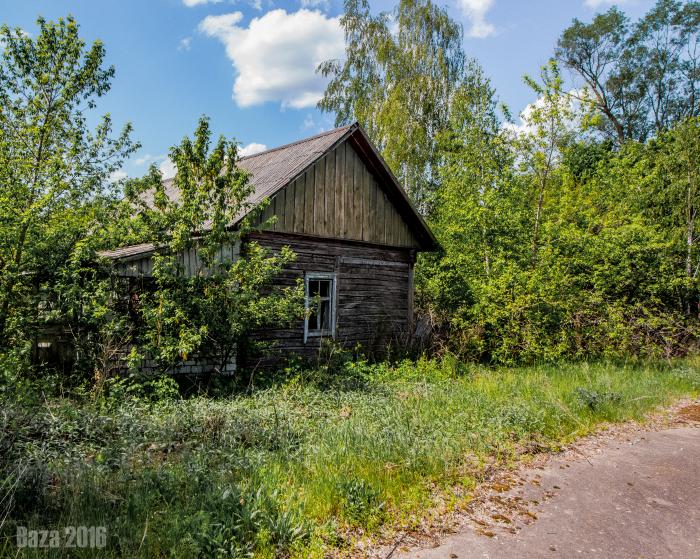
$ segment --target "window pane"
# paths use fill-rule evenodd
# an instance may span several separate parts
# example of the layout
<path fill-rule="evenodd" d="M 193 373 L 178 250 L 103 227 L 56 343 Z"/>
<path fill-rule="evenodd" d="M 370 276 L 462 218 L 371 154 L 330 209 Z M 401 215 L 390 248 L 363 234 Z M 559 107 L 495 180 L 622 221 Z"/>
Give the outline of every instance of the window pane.
<path fill-rule="evenodd" d="M 325 330 L 330 331 L 331 328 L 330 323 L 331 318 L 330 301 L 322 301 L 320 305 L 320 309 L 321 329 Z"/>
<path fill-rule="evenodd" d="M 318 280 L 309 280 L 309 297 L 315 297 L 319 295 L 319 284 L 322 283 Z"/>
<path fill-rule="evenodd" d="M 307 321 L 307 331 L 316 336 L 320 334 L 330 334 L 332 327 L 334 295 L 333 290 L 333 279 L 321 279 L 307 278 L 307 302 L 309 314 Z"/>
<path fill-rule="evenodd" d="M 311 311 L 309 315 L 308 322 L 308 329 L 309 331 L 313 331 L 318 329 L 318 321 L 316 309 L 316 305 L 311 306 Z"/>

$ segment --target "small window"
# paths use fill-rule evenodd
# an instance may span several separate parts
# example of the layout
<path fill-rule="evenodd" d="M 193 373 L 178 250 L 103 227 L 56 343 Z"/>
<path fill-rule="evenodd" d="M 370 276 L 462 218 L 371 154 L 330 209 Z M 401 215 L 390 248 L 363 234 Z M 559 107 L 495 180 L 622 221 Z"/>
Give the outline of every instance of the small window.
<path fill-rule="evenodd" d="M 304 342 L 310 337 L 335 337 L 335 274 L 311 273 L 306 275 L 305 282 L 305 305 L 306 311 L 304 329 Z"/>

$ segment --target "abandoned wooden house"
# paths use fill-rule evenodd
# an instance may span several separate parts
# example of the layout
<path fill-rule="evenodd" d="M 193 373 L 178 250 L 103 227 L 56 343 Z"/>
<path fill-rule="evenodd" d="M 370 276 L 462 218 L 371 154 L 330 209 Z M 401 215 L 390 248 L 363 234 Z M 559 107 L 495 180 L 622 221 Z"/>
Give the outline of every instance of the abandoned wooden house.
<path fill-rule="evenodd" d="M 296 260 L 276 279 L 280 284 L 291 285 L 299 278 L 303 278 L 307 305 L 317 306 L 291 328 L 265 330 L 255 334 L 260 340 L 271 341 L 281 355 L 297 354 L 310 359 L 316 354 L 323 338 L 333 338 L 344 346 L 353 347 L 360 343 L 367 352 L 380 352 L 391 342 L 411 335 L 413 319 L 413 269 L 417 251 L 432 251 L 436 246 L 435 238 L 411 203 L 389 168 L 358 124 L 353 124 L 240 159 L 239 166 L 249 172 L 254 189 L 252 203 L 270 199 L 261 221 L 277 216 L 269 228 L 251 234 L 249 238 L 274 251 L 288 245 L 296 254 Z M 153 246 L 140 245 L 107 252 L 120 274 L 127 276 L 149 275 Z M 207 365 L 193 362 L 184 366 L 184 372 L 199 372 Z M 185 267 L 197 255 L 183 255 Z"/>

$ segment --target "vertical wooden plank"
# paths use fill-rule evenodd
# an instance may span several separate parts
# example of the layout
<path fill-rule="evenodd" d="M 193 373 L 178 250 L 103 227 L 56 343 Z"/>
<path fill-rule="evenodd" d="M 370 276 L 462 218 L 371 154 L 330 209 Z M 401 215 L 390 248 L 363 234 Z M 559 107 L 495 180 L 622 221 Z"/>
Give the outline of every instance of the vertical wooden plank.
<path fill-rule="evenodd" d="M 359 175 L 360 179 L 358 183 L 359 188 L 357 193 L 358 197 L 359 211 L 359 217 L 357 235 L 358 233 L 358 239 L 364 239 L 366 212 L 368 211 L 366 199 L 368 177 L 368 172 L 361 158 L 358 156 L 356 160 L 356 171 Z"/>
<path fill-rule="evenodd" d="M 324 236 L 327 235 L 325 228 L 325 181 L 326 157 L 324 156 L 316 163 L 315 168 L 314 216 L 314 225 L 313 230 L 316 235 Z"/>
<path fill-rule="evenodd" d="M 392 232 L 391 221 L 393 209 L 391 202 L 387 196 L 385 199 L 385 240 L 386 244 L 392 244 L 393 241 L 392 236 Z"/>
<path fill-rule="evenodd" d="M 367 240 L 370 241 L 377 242 L 377 236 L 375 229 L 377 222 L 377 181 L 370 174 L 369 187 L 369 210 L 367 226 Z"/>
<path fill-rule="evenodd" d="M 384 231 L 383 235 L 385 244 L 390 244 L 390 215 L 392 210 L 391 203 L 385 193 L 384 195 L 384 216 L 383 220 L 384 226 Z"/>
<path fill-rule="evenodd" d="M 400 217 L 399 213 L 395 208 L 394 215 L 394 225 L 396 233 L 395 232 L 396 237 L 396 241 L 397 245 L 401 245 L 401 230 L 402 220 Z"/>
<path fill-rule="evenodd" d="M 303 233 L 304 213 L 304 200 L 305 180 L 305 176 L 303 175 L 295 181 L 294 206 L 294 216 L 293 220 L 294 226 L 293 231 L 297 233 Z"/>
<path fill-rule="evenodd" d="M 395 237 L 394 218 L 395 210 L 392 203 L 389 199 L 389 209 L 387 217 L 387 240 L 388 244 L 395 245 Z"/>
<path fill-rule="evenodd" d="M 400 244 L 400 233 L 399 231 L 400 225 L 398 217 L 398 212 L 394 206 L 392 213 L 392 227 L 393 243 L 396 245 Z"/>
<path fill-rule="evenodd" d="M 335 224 L 337 220 L 335 212 L 335 195 L 337 187 L 335 180 L 335 170 L 336 150 L 332 150 L 327 156 L 326 163 L 325 188 L 325 230 L 327 235 L 331 237 L 335 236 Z"/>
<path fill-rule="evenodd" d="M 347 198 L 348 202 L 347 214 L 348 218 L 347 223 L 347 234 L 349 238 L 355 238 L 356 220 L 357 222 L 356 209 L 355 192 L 356 188 L 355 165 L 355 157 L 354 150 L 348 145 L 346 149 L 346 159 L 348 170 L 348 194 Z"/>
<path fill-rule="evenodd" d="M 334 233 L 336 237 L 343 237 L 345 224 L 345 179 L 344 173 L 345 165 L 345 143 L 336 148 L 336 186 L 335 193 L 336 221 Z"/>
<path fill-rule="evenodd" d="M 352 225 L 354 218 L 353 204 L 354 182 L 353 151 L 347 142 L 344 144 L 345 154 L 345 220 L 343 238 L 352 238 Z"/>
<path fill-rule="evenodd" d="M 292 231 L 292 224 L 291 220 L 294 215 L 294 183 L 287 185 L 277 193 L 275 205 L 275 212 L 277 216 L 277 231 Z"/>
<path fill-rule="evenodd" d="M 357 193 L 359 208 L 359 220 L 357 233 L 359 239 L 364 239 L 364 227 L 366 207 L 365 206 L 365 198 L 367 175 L 367 171 L 361 159 L 358 157 L 356 161 L 356 172 L 359 176 L 358 186 L 359 186 Z"/>
<path fill-rule="evenodd" d="M 364 176 L 365 178 L 363 182 L 364 187 L 363 196 L 363 234 L 362 236 L 363 240 L 368 241 L 371 239 L 371 225 L 372 227 L 371 214 L 372 208 L 371 201 L 371 197 L 373 186 L 373 178 L 365 166 L 364 171 Z"/>
<path fill-rule="evenodd" d="M 284 231 L 284 224 L 286 200 L 286 188 L 282 188 L 273 198 L 270 205 L 268 208 L 276 218 L 276 222 L 273 228 L 276 231 Z"/>
<path fill-rule="evenodd" d="M 377 242 L 384 243 L 384 197 L 383 192 L 377 184 L 376 198 L 375 219 L 373 229 Z"/>
<path fill-rule="evenodd" d="M 362 163 L 353 149 L 353 170 L 354 174 L 353 211 L 353 239 L 362 239 L 362 201 L 363 179 L 363 173 L 364 169 Z"/>
<path fill-rule="evenodd" d="M 308 234 L 313 234 L 314 230 L 314 199 L 315 187 L 314 182 L 315 175 L 313 167 L 305 173 L 304 209 L 304 226 L 303 231 Z"/>

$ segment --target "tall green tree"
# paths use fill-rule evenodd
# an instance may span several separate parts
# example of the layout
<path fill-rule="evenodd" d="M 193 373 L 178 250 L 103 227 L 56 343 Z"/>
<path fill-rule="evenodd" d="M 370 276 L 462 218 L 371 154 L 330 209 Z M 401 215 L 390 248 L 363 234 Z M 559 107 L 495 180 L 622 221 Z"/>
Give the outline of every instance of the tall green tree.
<path fill-rule="evenodd" d="M 645 141 L 651 134 L 659 134 L 686 118 L 700 114 L 700 99 L 698 95 L 700 80 L 700 3 L 694 1 L 658 0 L 655 6 L 637 22 L 630 22 L 626 15 L 615 7 L 586 23 L 576 19 L 560 36 L 555 53 L 559 62 L 571 70 L 586 89 L 590 100 L 601 117 L 601 129 L 619 143 L 629 140 Z"/>
<path fill-rule="evenodd" d="M 565 150 L 573 141 L 576 133 L 574 129 L 581 120 L 582 116 L 563 87 L 563 83 L 557 63 L 552 61 L 541 70 L 541 83 L 529 77 L 524 78 L 539 98 L 522 114 L 523 128 L 514 137 L 514 149 L 519 153 L 518 163 L 521 172 L 531 184 L 531 199 L 533 218 L 531 241 L 531 256 L 532 266 L 536 263 L 540 240 L 540 233 L 546 197 L 554 184 L 560 181 L 561 159 Z"/>
<path fill-rule="evenodd" d="M 524 241 L 527 230 L 524 224 L 528 219 L 524 198 L 523 182 L 516 179 L 514 164 L 515 154 L 510 136 L 504 128 L 494 89 L 479 66 L 472 63 L 465 79 L 453 96 L 448 127 L 438 138 L 438 146 L 443 162 L 440 169 L 440 186 L 430 222 L 441 246 L 439 253 L 421 255 L 416 271 L 419 307 L 429 315 L 438 330 L 448 332 L 450 347 L 480 359 L 488 350 L 484 341 L 483 322 L 478 317 L 477 305 L 483 300 L 485 286 L 503 274 L 504 267 L 523 260 L 527 252 Z"/>
<path fill-rule="evenodd" d="M 658 141 L 645 147 L 645 156 L 637 165 L 644 165 L 644 189 L 637 198 L 638 210 L 651 221 L 658 224 L 665 233 L 672 246 L 674 281 L 670 282 L 675 292 L 673 299 L 677 299 L 679 307 L 689 316 L 700 316 L 699 297 L 700 250 L 698 246 L 700 235 L 698 228 L 698 214 L 700 207 L 700 119 L 694 118 L 680 123 L 659 137 Z"/>
<path fill-rule="evenodd" d="M 193 356 L 208 359 L 220 373 L 245 350 L 250 350 L 249 334 L 257 328 L 288 323 L 303 316 L 303 284 L 284 287 L 274 285 L 273 279 L 295 256 L 287 246 L 275 255 L 247 238 L 263 207 L 250 205 L 249 199 L 253 189 L 246 172 L 237 167 L 238 152 L 236 142 L 222 137 L 213 142 L 208 120 L 202 117 L 192 138 L 186 137 L 170 150 L 170 156 L 178 171 L 167 191 L 159 170 L 153 166 L 147 176 L 129 184 L 125 205 L 131 211 L 139 209 L 129 223 L 135 235 L 155 246 L 153 284 L 141 293 L 137 313 L 143 326 L 133 341 L 134 357 L 155 359 L 164 372 Z M 194 269 L 184 267 L 183 255 L 188 251 L 196 251 L 198 267 Z"/>
<path fill-rule="evenodd" d="M 33 37 L 18 28 L 0 27 L 0 41 L 3 46 L 0 56 L 0 257 L 0 343 L 16 345 L 27 339 L 36 320 L 40 295 L 55 282 L 76 246 L 95 229 L 100 227 L 101 208 L 115 195 L 109 177 L 138 146 L 130 140 L 131 126 L 127 124 L 119 135 L 112 137 L 112 123 L 108 114 L 92 129 L 88 123 L 88 114 L 96 105 L 97 100 L 109 91 L 115 68 L 104 66 L 105 48 L 99 40 L 88 46 L 80 36 L 78 23 L 71 17 L 54 22 L 38 19 L 38 33 Z"/>
<path fill-rule="evenodd" d="M 462 44 L 463 34 L 461 26 L 449 17 L 446 10 L 427 0 L 400 0 L 391 13 L 372 14 L 367 0 L 346 0 L 341 22 L 346 38 L 346 56 L 344 61 L 330 60 L 319 65 L 319 71 L 331 79 L 319 106 L 321 110 L 335 114 L 337 126 L 357 120 L 364 127 L 419 208 L 426 213 L 431 206 L 438 178 L 439 156 L 436 147 L 436 137 L 447 128 L 452 98 L 463 80 L 466 59 Z"/>

